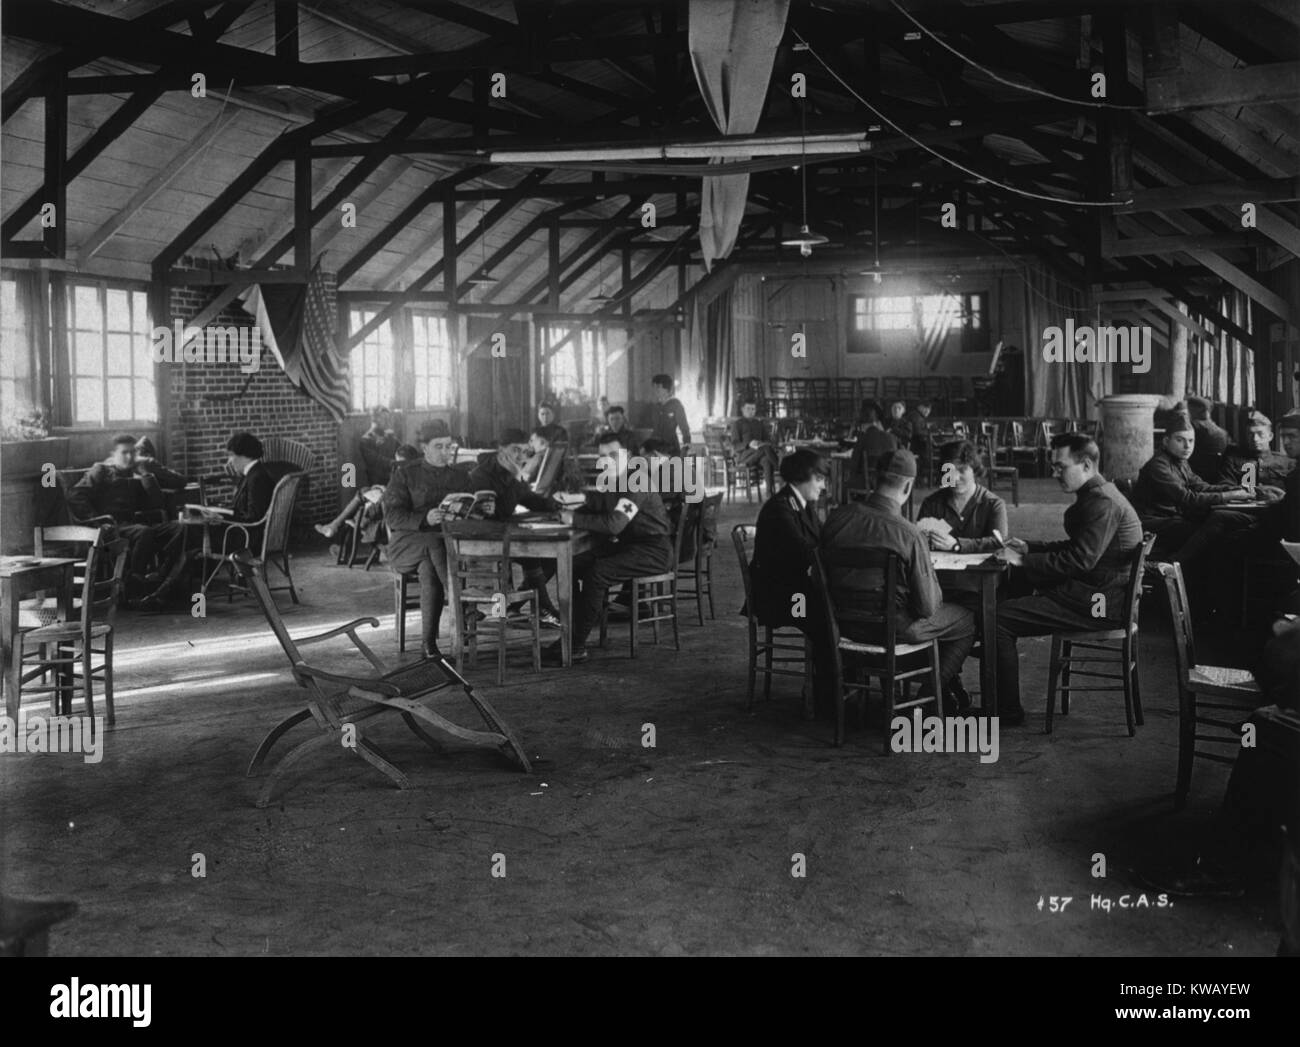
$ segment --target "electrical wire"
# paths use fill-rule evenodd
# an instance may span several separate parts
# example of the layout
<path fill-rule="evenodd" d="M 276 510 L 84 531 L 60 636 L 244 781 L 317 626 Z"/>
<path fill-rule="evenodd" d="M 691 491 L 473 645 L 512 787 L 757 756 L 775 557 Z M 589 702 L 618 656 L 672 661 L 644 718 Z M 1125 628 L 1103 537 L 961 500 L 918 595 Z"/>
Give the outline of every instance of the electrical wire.
<path fill-rule="evenodd" d="M 1147 106 L 1081 100 L 1059 95 L 1033 86 L 1004 78 L 970 58 L 942 39 L 919 21 L 896 0 L 891 0 L 893 6 L 919 29 L 923 33 L 961 60 L 997 82 L 1009 87 L 1054 100 L 1076 105 L 1095 108 L 1131 111 L 1146 111 Z"/>
<path fill-rule="evenodd" d="M 1020 196 L 1027 198 L 1076 207 L 1116 207 L 1127 206 L 1133 200 L 1104 201 L 1073 200 L 1029 191 L 1004 183 L 965 166 L 946 156 L 923 142 L 907 131 L 862 96 L 829 65 L 796 30 L 792 29 L 793 34 L 830 75 L 861 104 L 881 120 L 915 145 L 947 164 L 968 175 Z"/>

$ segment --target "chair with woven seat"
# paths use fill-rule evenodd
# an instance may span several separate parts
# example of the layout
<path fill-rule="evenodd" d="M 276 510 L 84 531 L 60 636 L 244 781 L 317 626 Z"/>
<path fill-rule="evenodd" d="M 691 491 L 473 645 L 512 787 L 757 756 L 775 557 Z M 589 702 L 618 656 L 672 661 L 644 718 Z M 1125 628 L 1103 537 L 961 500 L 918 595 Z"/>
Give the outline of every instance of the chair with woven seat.
<path fill-rule="evenodd" d="M 763 701 L 770 701 L 772 676 L 796 676 L 804 681 L 804 714 L 807 719 L 814 718 L 812 686 L 811 649 L 806 635 L 797 629 L 764 625 L 757 617 L 750 566 L 757 529 L 754 525 L 735 525 L 732 530 L 732 540 L 738 558 L 744 591 L 748 631 L 748 682 L 746 712 L 752 712 L 755 696 L 756 678 L 759 673 L 764 674 Z M 803 667 L 797 671 L 782 667 L 788 664 L 799 664 Z"/>
<path fill-rule="evenodd" d="M 272 587 L 272 591 L 289 591 L 294 604 L 300 603 L 291 575 L 289 549 L 293 510 L 305 472 L 290 472 L 277 481 L 267 511 L 260 520 L 249 522 L 229 522 L 224 525 L 220 551 L 213 549 L 209 530 L 205 527 L 203 550 L 199 555 L 202 562 L 214 564 L 205 576 L 200 589 L 205 595 L 223 569 L 229 574 L 226 580 L 228 602 L 236 590 L 245 591 L 233 563 L 233 554 L 245 549 L 257 548 L 257 557 L 260 562 L 273 564 L 284 576 L 286 585 Z M 260 528 L 260 538 L 253 535 Z"/>
<path fill-rule="evenodd" d="M 1014 419 L 1007 423 L 1005 450 L 1009 464 L 1017 467 L 1020 461 L 1029 461 L 1037 473 L 1041 474 L 1043 458 L 1036 434 L 1028 429 L 1025 422 Z"/>
<path fill-rule="evenodd" d="M 262 441 L 263 452 L 261 460 L 277 480 L 291 472 L 309 473 L 317 456 L 308 446 L 298 441 L 279 436 L 267 436 Z"/>
<path fill-rule="evenodd" d="M 1175 809 L 1185 807 L 1190 788 L 1193 764 L 1196 757 L 1232 765 L 1241 749 L 1241 725 L 1265 700 L 1252 674 L 1245 669 L 1197 663 L 1190 609 L 1180 563 L 1162 562 L 1155 565 L 1163 579 L 1168 600 L 1173 633 L 1179 704 L 1179 752 L 1175 791 Z M 1198 747 L 1198 743 L 1221 746 L 1219 752 Z M 1197 733 L 1202 728 L 1213 728 L 1217 733 Z"/>
<path fill-rule="evenodd" d="M 541 662 L 539 603 L 537 590 L 512 590 L 513 564 L 510 553 L 510 536 L 503 526 L 447 520 L 442 527 L 447 553 L 448 600 L 454 615 L 456 669 L 462 673 L 467 651 L 472 665 L 477 666 L 480 643 L 485 644 L 497 652 L 497 684 L 504 684 L 506 659 L 511 646 L 527 645 L 531 647 L 533 669 L 540 672 Z M 466 539 L 482 539 L 490 528 L 493 550 L 489 555 L 468 552 L 463 544 Z"/>
<path fill-rule="evenodd" d="M 1097 630 L 1056 632 L 1052 638 L 1044 732 L 1052 733 L 1059 679 L 1062 714 L 1069 714 L 1070 693 L 1123 691 L 1128 733 L 1131 738 L 1144 723 L 1140 692 L 1139 669 L 1139 630 L 1138 619 L 1146 559 L 1155 541 L 1155 535 L 1147 535 L 1131 555 L 1121 626 Z M 1120 681 L 1116 684 L 1079 687 L 1074 682 L 1074 677 Z M 1117 664 L 1119 673 L 1109 673 L 1077 668 L 1078 665 L 1103 665 L 1107 663 Z M 1081 656 L 1075 654 L 1076 649 L 1086 652 Z"/>
<path fill-rule="evenodd" d="M 42 625 L 20 633 L 22 668 L 19 686 L 29 694 L 49 693 L 52 714 L 71 715 L 73 699 L 79 691 L 84 697 L 87 716 L 94 722 L 94 685 L 97 678 L 102 680 L 107 725 L 114 725 L 116 721 L 113 691 L 113 643 L 116 614 L 123 590 L 129 543 L 124 537 L 105 543 L 91 544 L 86 557 L 77 619 Z M 100 563 L 109 565 L 101 578 Z M 39 685 L 26 686 L 39 679 Z"/>
<path fill-rule="evenodd" d="M 665 572 L 632 578 L 627 583 L 630 599 L 630 657 L 637 657 L 639 627 L 648 624 L 652 626 L 655 645 L 660 643 L 660 622 L 671 621 L 675 648 L 680 652 L 677 572 L 685 529 L 685 512 L 680 512 L 676 521 L 672 538 L 671 569 Z M 610 600 L 614 599 L 615 592 L 612 588 L 599 616 L 599 645 L 603 648 L 607 646 L 608 624 Z"/>
<path fill-rule="evenodd" d="M 498 751 L 527 774 L 532 765 L 514 732 L 445 658 L 427 659 L 396 670 L 389 669 L 358 636 L 360 626 L 379 627 L 378 618 L 361 618 L 318 634 L 295 638 L 287 631 L 266 580 L 264 564 L 239 551 L 232 559 L 242 583 L 252 594 L 291 665 L 293 680 L 310 694 L 306 705 L 280 721 L 257 745 L 246 776 L 257 776 L 277 741 L 293 728 L 311 720 L 317 732 L 291 749 L 274 768 L 255 801 L 258 808 L 269 805 L 273 789 L 284 773 L 314 751 L 348 750 L 385 774 L 401 789 L 410 784 L 406 776 L 360 728 L 383 713 L 397 713 L 414 734 L 437 752 L 444 748 L 437 734 L 473 747 Z M 374 670 L 364 675 L 328 670 L 306 661 L 298 648 L 342 636 L 346 636 Z M 452 696 L 444 692 L 459 687 L 488 729 L 478 730 L 463 727 L 432 707 Z"/>
<path fill-rule="evenodd" d="M 900 642 L 897 637 L 897 592 L 903 564 L 896 553 L 885 550 L 859 548 L 813 551 L 813 589 L 829 633 L 829 644 L 832 650 L 832 685 L 836 706 L 835 746 L 843 745 L 845 734 L 846 691 L 859 693 L 863 715 L 871 679 L 879 679 L 884 697 L 884 753 L 889 755 L 893 720 L 897 712 L 931 704 L 935 715 L 942 715 L 942 686 L 937 639 L 920 642 Z M 870 572 L 869 579 L 880 578 L 879 585 L 869 581 L 857 591 L 865 598 L 861 607 L 838 607 L 833 599 L 826 569 L 843 568 Z M 896 688 L 927 679 L 933 693 L 897 700 Z M 843 635 L 843 626 L 879 633 L 880 643 L 850 639 Z M 863 679 L 859 682 L 845 679 L 846 661 Z"/>
<path fill-rule="evenodd" d="M 710 619 L 715 618 L 712 558 L 717 542 L 718 519 L 721 511 L 722 493 L 704 496 L 700 502 L 688 505 L 685 525 L 688 529 L 682 543 L 680 555 L 689 565 L 679 563 L 679 571 L 682 575 L 678 583 L 678 598 L 695 597 L 700 626 L 704 626 L 704 602 L 707 597 Z"/>

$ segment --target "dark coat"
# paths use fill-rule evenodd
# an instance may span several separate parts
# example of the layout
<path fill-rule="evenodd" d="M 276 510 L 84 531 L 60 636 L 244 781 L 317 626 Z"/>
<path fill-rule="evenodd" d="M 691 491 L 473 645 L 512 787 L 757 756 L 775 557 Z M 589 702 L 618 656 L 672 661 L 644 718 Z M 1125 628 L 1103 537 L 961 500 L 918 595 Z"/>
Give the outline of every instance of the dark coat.
<path fill-rule="evenodd" d="M 507 522 L 514 515 L 516 506 L 523 504 L 529 510 L 542 511 L 553 509 L 556 505 L 550 498 L 533 492 L 529 485 L 503 467 L 499 461 L 496 452 L 480 456 L 480 462 L 469 476 L 469 486 L 474 492 L 491 489 L 496 494 L 494 519 Z"/>
<path fill-rule="evenodd" d="M 233 520 L 237 522 L 255 522 L 261 519 L 269 509 L 276 483 L 275 479 L 262 461 L 258 459 L 239 483 L 232 502 Z"/>
<path fill-rule="evenodd" d="M 108 462 L 101 462 L 92 467 L 68 492 L 67 497 L 70 508 L 77 518 L 84 519 L 99 515 L 110 515 L 120 524 L 138 523 L 139 515 L 162 509 L 164 502 L 163 494 L 156 478 L 148 473 L 138 473 L 133 469 L 123 471 Z"/>
<path fill-rule="evenodd" d="M 812 552 L 818 545 L 822 525 L 811 505 L 800 508 L 794 488 L 788 485 L 767 500 L 758 516 L 754 552 L 750 568 L 755 613 L 763 625 L 775 627 L 803 627 L 808 620 L 795 620 L 792 615 L 792 598 L 795 593 L 805 593 L 809 609 L 814 601 L 808 574 Z"/>

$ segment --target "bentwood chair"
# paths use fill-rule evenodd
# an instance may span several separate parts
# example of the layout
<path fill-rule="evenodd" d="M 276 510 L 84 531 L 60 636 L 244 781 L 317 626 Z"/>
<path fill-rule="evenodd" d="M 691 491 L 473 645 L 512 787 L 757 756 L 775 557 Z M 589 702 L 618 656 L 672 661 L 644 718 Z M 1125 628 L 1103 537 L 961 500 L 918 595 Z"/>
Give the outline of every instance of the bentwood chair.
<path fill-rule="evenodd" d="M 1146 535 L 1131 557 L 1121 625 L 1107 629 L 1052 633 L 1045 725 L 1045 733 L 1051 734 L 1059 682 L 1062 714 L 1068 714 L 1071 692 L 1123 691 L 1128 733 L 1131 738 L 1144 723 L 1139 684 L 1139 632 L 1138 619 L 1145 562 L 1155 540 L 1155 535 Z M 1073 681 L 1077 677 L 1088 679 L 1119 681 L 1113 684 L 1080 687 Z M 1119 671 L 1108 673 L 1078 666 L 1108 665 L 1114 665 Z"/>
<path fill-rule="evenodd" d="M 764 674 L 763 701 L 770 701 L 772 676 L 796 676 L 803 681 L 804 717 L 811 720 L 814 715 L 812 687 L 811 649 L 806 635 L 798 629 L 763 625 L 756 614 L 751 567 L 753 545 L 757 530 L 754 525 L 735 525 L 732 530 L 732 539 L 739 563 L 745 597 L 748 632 L 748 679 L 746 712 L 752 712 L 755 696 L 756 678 L 759 673 Z M 788 664 L 801 664 L 799 671 L 781 667 Z"/>
<path fill-rule="evenodd" d="M 1185 807 L 1190 788 L 1193 763 L 1196 757 L 1232 765 L 1241 749 L 1241 725 L 1264 700 L 1253 675 L 1245 669 L 1197 663 L 1190 609 L 1180 563 L 1161 562 L 1154 565 L 1163 579 L 1168 600 L 1175 648 L 1176 679 L 1179 696 L 1179 751 L 1175 793 L 1175 809 Z M 1202 748 L 1201 744 L 1219 746 L 1218 750 Z"/>
<path fill-rule="evenodd" d="M 235 590 L 245 591 L 234 564 L 234 555 L 242 550 L 253 549 L 259 562 L 273 564 L 283 575 L 287 584 L 273 587 L 272 592 L 289 590 L 294 605 L 300 602 L 290 571 L 289 545 L 293 512 L 299 489 L 307 474 L 301 472 L 289 472 L 276 483 L 268 509 L 260 520 L 252 522 L 228 522 L 223 525 L 220 550 L 213 549 L 209 530 L 205 528 L 201 562 L 213 565 L 209 573 L 205 574 L 201 589 L 204 594 L 224 570 L 227 574 L 227 598 L 231 599 Z"/>
<path fill-rule="evenodd" d="M 679 554 L 690 566 L 679 563 L 678 598 L 695 597 L 700 626 L 704 626 L 704 602 L 707 597 L 710 620 L 715 618 L 712 557 L 717 545 L 717 529 L 723 495 L 719 493 L 705 496 L 699 503 L 687 504 L 685 525 L 687 530 Z"/>
<path fill-rule="evenodd" d="M 276 742 L 293 728 L 310 720 L 316 728 L 314 734 L 291 749 L 277 764 L 258 795 L 257 807 L 268 806 L 274 787 L 287 770 L 315 751 L 349 751 L 386 774 L 399 789 L 409 785 L 406 775 L 392 763 L 377 743 L 362 732 L 372 718 L 385 713 L 397 713 L 417 737 L 438 752 L 443 746 L 436 734 L 475 747 L 498 751 L 527 774 L 531 765 L 515 733 L 445 658 L 428 659 L 391 671 L 356 634 L 362 625 L 378 628 L 378 618 L 361 618 L 318 634 L 295 638 L 287 631 L 266 580 L 265 565 L 241 550 L 232 559 L 244 586 L 251 592 L 290 663 L 293 680 L 309 694 L 306 705 L 280 721 L 257 746 L 246 776 L 257 776 Z M 298 648 L 346 635 L 371 668 L 371 672 L 354 674 L 323 669 L 306 661 Z M 430 706 L 450 696 L 442 693 L 459 686 L 488 729 L 474 730 L 453 722 Z"/>
<path fill-rule="evenodd" d="M 813 551 L 812 584 L 828 633 L 832 655 L 832 688 L 836 705 L 835 746 L 843 745 L 845 734 L 845 713 L 849 692 L 853 692 L 865 720 L 865 707 L 871 679 L 879 679 L 884 698 L 884 754 L 889 755 L 893 719 L 899 711 L 931 704 L 935 715 L 942 716 L 942 687 L 937 640 L 901 643 L 897 637 L 897 585 L 903 566 L 896 553 L 875 549 L 856 548 Z M 858 590 L 863 599 L 859 606 L 846 607 L 835 604 L 826 570 L 847 569 L 865 572 L 866 580 Z M 932 693 L 896 699 L 898 685 L 928 679 Z M 843 636 L 844 627 L 878 634 L 880 643 L 855 640 Z M 845 669 L 852 669 L 862 680 L 848 680 Z"/>
<path fill-rule="evenodd" d="M 462 672 L 467 651 L 473 665 L 477 665 L 480 644 L 497 652 L 497 684 L 504 685 L 506 660 L 510 646 L 526 645 L 531 647 L 533 669 L 541 670 L 540 626 L 538 594 L 534 589 L 512 591 L 513 564 L 510 554 L 510 537 L 504 527 L 491 527 L 492 552 L 484 554 L 467 552 L 465 544 L 470 539 L 484 539 L 486 529 L 482 524 L 448 521 L 442 526 L 447 553 L 447 572 L 456 638 L 455 649 L 457 671 Z"/>
<path fill-rule="evenodd" d="M 677 516 L 672 540 L 671 569 L 657 574 L 633 577 L 627 583 L 630 594 L 630 657 L 637 658 L 639 626 L 652 625 L 655 645 L 660 643 L 660 622 L 671 622 L 675 649 L 680 652 L 677 572 L 685 529 L 685 511 Z M 607 646 L 610 599 L 615 596 L 612 588 L 608 598 L 602 607 L 599 618 L 599 645 L 603 648 Z"/>
<path fill-rule="evenodd" d="M 128 539 L 120 538 L 108 543 L 91 545 L 87 553 L 81 591 L 79 611 L 77 619 L 40 626 L 20 633 L 22 668 L 20 686 L 39 680 L 39 684 L 23 687 L 30 694 L 46 693 L 50 695 L 52 714 L 71 715 L 73 699 L 79 691 L 85 699 L 87 717 L 94 721 L 94 685 L 97 677 L 103 680 L 106 720 L 110 726 L 115 724 L 115 709 L 113 701 L 113 635 L 117 609 L 124 587 L 124 577 L 129 548 Z M 110 565 L 106 578 L 99 578 L 101 561 Z"/>

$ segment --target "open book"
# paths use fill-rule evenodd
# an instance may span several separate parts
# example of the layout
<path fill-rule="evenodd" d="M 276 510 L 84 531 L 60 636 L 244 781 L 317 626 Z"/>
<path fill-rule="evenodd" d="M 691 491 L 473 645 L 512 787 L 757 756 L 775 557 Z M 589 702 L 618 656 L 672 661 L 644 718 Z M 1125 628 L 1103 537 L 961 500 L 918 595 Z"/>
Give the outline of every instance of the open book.
<path fill-rule="evenodd" d="M 490 519 L 495 514 L 496 500 L 496 493 L 489 489 L 472 492 L 458 492 L 446 495 L 438 507 L 445 515 L 448 520 Z"/>
<path fill-rule="evenodd" d="M 234 509 L 190 503 L 186 503 L 183 507 L 182 516 L 192 518 L 220 519 L 233 516 Z"/>

